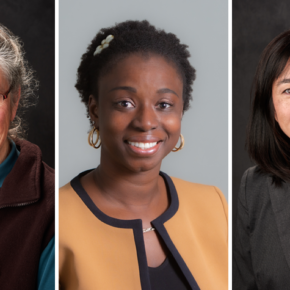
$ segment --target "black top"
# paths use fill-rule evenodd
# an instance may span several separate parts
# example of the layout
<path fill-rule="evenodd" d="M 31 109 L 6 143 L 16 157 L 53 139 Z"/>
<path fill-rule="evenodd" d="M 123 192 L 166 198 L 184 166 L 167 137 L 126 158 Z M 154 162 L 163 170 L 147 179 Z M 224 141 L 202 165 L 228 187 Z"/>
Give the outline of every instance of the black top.
<path fill-rule="evenodd" d="M 246 171 L 242 179 L 239 195 L 238 204 L 238 217 L 236 231 L 233 237 L 233 289 L 262 290 L 290 289 L 290 183 L 284 183 L 279 187 L 274 185 L 271 176 L 262 172 L 258 167 L 252 167 Z"/>
<path fill-rule="evenodd" d="M 159 266 L 155 268 L 147 267 L 149 268 L 149 272 L 151 287 L 152 290 L 187 290 L 191 289 L 183 274 L 177 264 L 172 257 L 167 257 L 163 263 Z"/>

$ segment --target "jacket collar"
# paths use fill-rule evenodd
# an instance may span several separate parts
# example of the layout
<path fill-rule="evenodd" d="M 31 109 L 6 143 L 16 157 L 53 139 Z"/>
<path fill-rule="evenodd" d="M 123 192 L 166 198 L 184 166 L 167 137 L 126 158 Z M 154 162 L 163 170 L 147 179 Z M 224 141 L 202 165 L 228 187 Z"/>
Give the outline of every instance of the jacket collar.
<path fill-rule="evenodd" d="M 285 257 L 290 269 L 290 232 L 289 228 L 290 222 L 290 183 L 283 183 L 281 187 L 275 186 L 272 182 L 272 178 L 269 176 L 267 180 L 268 184 L 269 192 L 273 210 L 274 212 L 280 240 Z"/>
<path fill-rule="evenodd" d="M 40 198 L 41 192 L 40 188 L 41 182 L 40 177 L 42 160 L 41 153 L 39 147 L 27 141 L 23 140 L 16 140 L 15 142 L 18 150 L 20 151 L 18 158 L 13 168 L 10 173 L 6 177 L 0 190 L 0 208 L 18 206 L 20 206 L 35 202 Z"/>

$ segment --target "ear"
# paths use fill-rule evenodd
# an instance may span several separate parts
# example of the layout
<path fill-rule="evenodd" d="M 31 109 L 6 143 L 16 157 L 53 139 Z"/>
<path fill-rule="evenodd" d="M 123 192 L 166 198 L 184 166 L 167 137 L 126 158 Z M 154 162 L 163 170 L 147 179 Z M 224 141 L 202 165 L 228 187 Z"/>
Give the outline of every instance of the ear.
<path fill-rule="evenodd" d="M 12 104 L 11 117 L 10 121 L 12 122 L 14 119 L 15 118 L 19 103 L 21 94 L 21 87 L 19 87 L 19 88 L 16 95 L 13 96 L 14 100 L 13 98 Z"/>
<path fill-rule="evenodd" d="M 98 103 L 94 96 L 92 95 L 89 96 L 88 109 L 89 115 L 91 119 L 94 123 L 96 128 L 99 129 L 99 120 L 98 107 Z"/>

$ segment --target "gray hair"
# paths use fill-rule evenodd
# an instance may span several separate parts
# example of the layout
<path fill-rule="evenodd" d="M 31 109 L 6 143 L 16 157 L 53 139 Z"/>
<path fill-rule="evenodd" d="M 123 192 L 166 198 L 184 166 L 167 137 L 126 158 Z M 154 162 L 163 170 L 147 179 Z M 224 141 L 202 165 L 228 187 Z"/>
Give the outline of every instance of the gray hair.
<path fill-rule="evenodd" d="M 15 119 L 11 123 L 7 136 L 13 139 L 18 138 L 24 138 L 26 134 L 26 125 L 23 119 L 26 109 L 34 105 L 37 99 L 35 92 L 38 88 L 38 82 L 34 77 L 34 72 L 30 67 L 24 57 L 23 45 L 19 38 L 13 34 L 13 33 L 0 23 L 0 68 L 9 83 L 11 90 L 11 100 L 12 106 L 14 105 L 18 95 L 19 87 L 21 91 L 20 99 Z"/>

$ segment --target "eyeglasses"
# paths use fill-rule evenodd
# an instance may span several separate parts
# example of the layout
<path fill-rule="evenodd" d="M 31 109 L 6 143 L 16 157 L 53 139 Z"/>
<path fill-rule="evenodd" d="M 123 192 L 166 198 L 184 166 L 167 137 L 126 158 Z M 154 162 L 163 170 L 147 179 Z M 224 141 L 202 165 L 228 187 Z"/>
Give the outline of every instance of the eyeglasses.
<path fill-rule="evenodd" d="M 7 99 L 9 94 L 11 90 L 11 86 L 8 91 L 9 92 L 4 93 L 6 94 L 1 94 L 0 92 L 0 106 L 3 104 L 5 99 Z"/>

